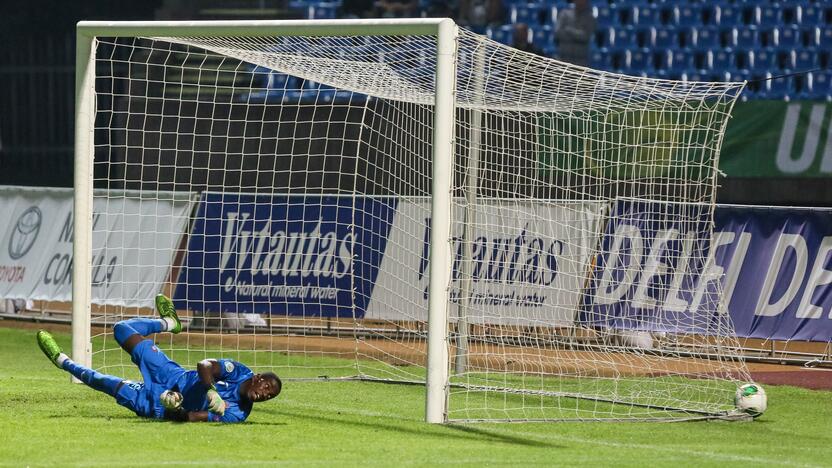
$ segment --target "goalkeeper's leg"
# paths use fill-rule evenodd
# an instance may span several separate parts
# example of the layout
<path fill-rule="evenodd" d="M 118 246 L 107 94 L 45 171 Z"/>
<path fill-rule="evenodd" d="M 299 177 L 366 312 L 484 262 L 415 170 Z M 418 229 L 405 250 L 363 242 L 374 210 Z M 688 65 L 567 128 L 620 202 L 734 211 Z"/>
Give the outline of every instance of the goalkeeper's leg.
<path fill-rule="evenodd" d="M 89 387 L 109 395 L 115 397 L 119 388 L 123 381 L 123 378 L 103 374 L 76 363 L 63 353 L 60 347 L 49 332 L 39 331 L 37 335 L 37 340 L 41 349 L 48 358 L 58 367 L 68 372 Z"/>
<path fill-rule="evenodd" d="M 157 319 L 143 318 L 134 318 L 127 320 L 117 322 L 114 326 L 114 336 L 116 340 L 123 349 L 129 353 L 132 353 L 137 344 L 141 342 L 143 338 L 152 334 L 168 331 L 175 334 L 179 333 L 182 328 L 174 307 L 172 301 L 165 296 L 160 294 L 156 298 L 155 302 L 157 311 L 161 318 Z"/>

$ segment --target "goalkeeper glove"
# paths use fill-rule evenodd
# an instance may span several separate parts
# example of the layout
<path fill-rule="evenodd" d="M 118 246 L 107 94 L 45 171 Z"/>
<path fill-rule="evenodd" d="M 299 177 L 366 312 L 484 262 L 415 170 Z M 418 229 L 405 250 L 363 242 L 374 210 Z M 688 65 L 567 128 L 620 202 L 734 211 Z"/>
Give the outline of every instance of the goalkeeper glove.
<path fill-rule="evenodd" d="M 172 411 L 177 411 L 181 406 L 183 401 L 183 397 L 181 393 L 173 391 L 167 390 L 160 395 L 160 399 L 165 409 Z"/>
<path fill-rule="evenodd" d="M 212 412 L 222 416 L 224 415 L 225 407 L 225 403 L 221 397 L 218 393 L 215 388 L 211 388 L 207 391 L 206 396 L 208 400 L 208 409 Z"/>

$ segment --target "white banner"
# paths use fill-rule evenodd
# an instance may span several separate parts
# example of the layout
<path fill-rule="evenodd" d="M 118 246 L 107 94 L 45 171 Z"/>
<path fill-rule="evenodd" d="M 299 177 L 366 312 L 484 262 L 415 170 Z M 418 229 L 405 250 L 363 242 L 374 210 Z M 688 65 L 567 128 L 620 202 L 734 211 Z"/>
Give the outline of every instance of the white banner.
<path fill-rule="evenodd" d="M 600 222 L 607 203 L 533 200 L 522 202 L 489 202 L 477 204 L 473 245 L 472 280 L 468 318 L 470 323 L 565 326 L 573 323 L 589 270 L 592 253 L 600 240 Z M 427 320 L 429 212 L 429 201 L 403 201 L 398 206 L 370 303 L 365 318 L 391 320 Z M 455 262 L 453 268 L 450 319 L 456 321 L 460 294 L 461 244 L 463 233 L 464 206 L 455 203 L 453 229 Z"/>
<path fill-rule="evenodd" d="M 93 303 L 126 306 L 151 306 L 155 295 L 160 291 L 170 272 L 174 254 L 184 234 L 192 206 L 192 194 L 164 192 L 96 191 L 94 200 L 92 278 Z M 0 213 L 4 214 L 7 225 L 0 227 L 0 298 L 65 301 L 71 300 L 71 286 L 73 227 L 73 189 L 14 187 L 0 187 Z"/>

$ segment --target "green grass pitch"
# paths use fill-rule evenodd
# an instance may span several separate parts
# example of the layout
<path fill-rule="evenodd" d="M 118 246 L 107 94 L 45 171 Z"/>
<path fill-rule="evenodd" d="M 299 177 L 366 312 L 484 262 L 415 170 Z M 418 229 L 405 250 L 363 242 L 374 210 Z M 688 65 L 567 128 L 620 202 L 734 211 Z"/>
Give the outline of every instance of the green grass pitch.
<path fill-rule="evenodd" d="M 830 466 L 832 459 L 832 393 L 769 385 L 769 411 L 756 422 L 617 423 L 532 423 L 514 424 L 428 425 L 422 422 L 424 391 L 421 387 L 352 382 L 287 382 L 279 399 L 257 406 L 247 422 L 239 425 L 183 424 L 143 420 L 115 404 L 111 398 L 80 385 L 70 384 L 66 374 L 56 369 L 39 353 L 32 330 L 0 329 L 0 466 L 139 466 L 290 465 L 350 466 L 453 465 L 666 466 L 723 466 L 731 464 Z M 60 344 L 69 347 L 69 336 L 58 334 Z"/>

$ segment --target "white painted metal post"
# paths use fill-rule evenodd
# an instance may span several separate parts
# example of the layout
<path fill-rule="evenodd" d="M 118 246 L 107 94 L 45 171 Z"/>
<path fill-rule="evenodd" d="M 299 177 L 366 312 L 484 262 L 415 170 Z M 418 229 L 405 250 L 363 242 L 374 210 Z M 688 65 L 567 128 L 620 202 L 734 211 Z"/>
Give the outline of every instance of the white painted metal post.
<path fill-rule="evenodd" d="M 447 417 L 447 400 L 449 364 L 448 319 L 449 296 L 452 262 L 451 229 L 451 205 L 453 170 L 455 113 L 456 62 L 456 47 L 458 28 L 452 20 L 447 19 L 439 22 L 437 40 L 437 58 L 433 136 L 432 187 L 430 251 L 430 269 L 428 329 L 428 354 L 426 388 L 426 422 L 431 423 L 444 423 Z"/>
<path fill-rule="evenodd" d="M 468 159 L 466 174 L 465 194 L 466 200 L 464 216 L 464 228 L 462 242 L 461 274 L 459 283 L 460 287 L 458 310 L 458 331 L 455 364 L 455 374 L 459 375 L 466 372 L 469 352 L 469 321 L 471 302 L 471 298 L 473 294 L 473 241 L 476 235 L 475 230 L 477 219 L 477 194 L 479 174 L 479 163 L 481 146 L 482 112 L 479 107 L 475 106 L 469 111 L 470 119 L 470 129 Z M 474 89 L 482 97 L 484 89 L 485 63 L 485 44 L 483 40 L 474 53 Z"/>
<path fill-rule="evenodd" d="M 74 201 L 72 299 L 72 359 L 85 366 L 91 366 L 90 322 L 91 308 L 91 281 L 93 197 L 92 182 L 95 105 L 94 85 L 95 67 L 95 38 L 79 31 L 76 38 L 75 150 L 74 161 Z"/>

